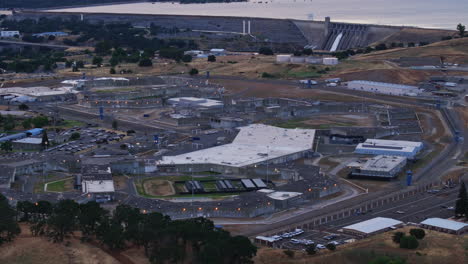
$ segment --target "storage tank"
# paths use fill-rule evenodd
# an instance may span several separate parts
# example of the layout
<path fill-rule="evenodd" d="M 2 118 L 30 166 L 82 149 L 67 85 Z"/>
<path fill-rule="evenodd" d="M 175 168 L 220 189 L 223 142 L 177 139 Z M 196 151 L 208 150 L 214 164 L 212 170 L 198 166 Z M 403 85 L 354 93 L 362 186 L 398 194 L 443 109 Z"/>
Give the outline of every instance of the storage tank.
<path fill-rule="evenodd" d="M 303 57 L 298 57 L 294 56 L 296 57 L 291 57 L 291 63 L 303 63 L 305 62 L 305 58 Z"/>
<path fill-rule="evenodd" d="M 323 58 L 323 64 L 326 65 L 337 65 L 338 63 L 338 59 L 334 57 L 330 57 L 326 58 Z"/>
<path fill-rule="evenodd" d="M 277 55 L 276 58 L 276 62 L 281 63 L 289 63 L 291 59 L 291 55 Z"/>
<path fill-rule="evenodd" d="M 321 64 L 323 63 L 323 59 L 320 57 L 308 57 L 305 59 L 306 63 L 311 64 Z"/>

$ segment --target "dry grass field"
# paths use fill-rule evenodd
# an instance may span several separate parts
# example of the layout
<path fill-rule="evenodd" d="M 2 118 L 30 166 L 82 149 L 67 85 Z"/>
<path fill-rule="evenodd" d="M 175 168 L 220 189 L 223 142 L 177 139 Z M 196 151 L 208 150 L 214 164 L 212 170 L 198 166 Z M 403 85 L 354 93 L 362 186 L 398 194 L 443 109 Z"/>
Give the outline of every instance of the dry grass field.
<path fill-rule="evenodd" d="M 150 180 L 144 181 L 144 182 L 143 186 L 146 194 L 153 196 L 165 196 L 174 195 L 175 191 L 170 181 L 164 180 L 152 179 Z"/>
<path fill-rule="evenodd" d="M 377 256 L 386 255 L 406 259 L 407 264 L 457 264 L 468 263 L 468 235 L 462 236 L 457 236 L 426 230 L 426 237 L 421 241 L 417 250 L 400 249 L 397 244 L 393 243 L 391 238 L 394 232 L 389 232 L 381 234 L 350 244 L 339 246 L 336 251 L 322 250 L 314 256 L 309 256 L 304 252 L 296 251 L 294 258 L 290 258 L 285 255 L 281 249 L 261 248 L 258 253 L 255 259 L 255 264 L 301 264 L 305 263 L 322 264 L 365 264 L 372 260 Z M 408 233 L 410 228 L 406 227 L 402 230 Z"/>

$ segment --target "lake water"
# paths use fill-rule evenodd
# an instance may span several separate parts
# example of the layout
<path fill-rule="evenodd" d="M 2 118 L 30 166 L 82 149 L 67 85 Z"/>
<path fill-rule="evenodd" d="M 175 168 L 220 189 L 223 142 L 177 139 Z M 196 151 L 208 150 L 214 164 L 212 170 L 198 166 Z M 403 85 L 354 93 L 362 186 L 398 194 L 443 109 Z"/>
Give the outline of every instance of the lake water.
<path fill-rule="evenodd" d="M 458 23 L 468 24 L 468 0 L 267 0 L 269 1 L 251 0 L 250 2 L 234 3 L 194 4 L 160 3 L 139 3 L 62 9 L 53 11 L 94 12 L 118 13 L 157 14 L 201 15 L 222 16 L 241 16 L 252 17 L 306 19 L 322 20 L 329 15 L 333 21 L 395 25 L 419 26 L 424 27 L 454 29 Z"/>

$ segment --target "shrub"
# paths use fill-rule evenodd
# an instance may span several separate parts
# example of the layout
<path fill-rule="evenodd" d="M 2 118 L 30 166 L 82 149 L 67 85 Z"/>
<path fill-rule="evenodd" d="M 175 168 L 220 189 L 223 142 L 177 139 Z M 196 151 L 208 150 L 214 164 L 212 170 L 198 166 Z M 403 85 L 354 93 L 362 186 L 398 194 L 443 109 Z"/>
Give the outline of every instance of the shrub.
<path fill-rule="evenodd" d="M 284 251 L 283 251 L 285 255 L 286 255 L 291 258 L 293 258 L 295 254 L 295 252 L 289 249 L 288 249 Z"/>
<path fill-rule="evenodd" d="M 410 229 L 410 234 L 416 238 L 419 239 L 423 239 L 425 236 L 425 232 L 424 230 L 419 228 L 414 228 L 416 229 Z"/>
<path fill-rule="evenodd" d="M 415 237 L 413 236 L 403 236 L 400 241 L 400 248 L 412 249 L 416 249 L 419 245 L 419 243 Z"/>
<path fill-rule="evenodd" d="M 317 250 L 316 251 L 316 246 L 314 245 L 309 245 L 308 247 L 307 245 L 306 251 L 308 255 L 312 255 L 316 254 Z"/>
<path fill-rule="evenodd" d="M 264 78 L 274 78 L 274 75 L 271 74 L 266 72 L 263 72 L 261 77 Z"/>
<path fill-rule="evenodd" d="M 208 62 L 216 62 L 216 56 L 212 55 L 209 55 L 207 59 Z"/>
<path fill-rule="evenodd" d="M 259 50 L 259 54 L 268 55 L 274 55 L 273 50 L 271 48 L 267 47 L 261 47 Z"/>
<path fill-rule="evenodd" d="M 337 250 L 336 249 L 336 245 L 331 243 L 330 243 L 326 245 L 326 248 L 331 251 Z"/>
<path fill-rule="evenodd" d="M 402 237 L 406 235 L 405 234 L 404 232 L 398 232 L 394 233 L 394 234 L 392 238 L 393 242 L 399 244 L 401 240 Z"/>
<path fill-rule="evenodd" d="M 76 140 L 80 138 L 80 133 L 76 132 L 75 132 L 71 134 L 70 139 L 71 140 Z"/>
<path fill-rule="evenodd" d="M 138 65 L 141 67 L 150 67 L 152 66 L 152 62 L 151 59 L 147 58 L 144 58 L 140 60 Z"/>
<path fill-rule="evenodd" d="M 111 68 L 109 72 L 111 74 L 116 74 L 116 70 L 113 68 Z"/>
<path fill-rule="evenodd" d="M 189 73 L 189 74 L 193 76 L 193 75 L 197 75 L 199 73 L 198 69 L 194 68 L 192 68 Z"/>
<path fill-rule="evenodd" d="M 191 62 L 192 60 L 192 56 L 187 54 L 188 55 L 183 55 L 181 60 L 183 60 L 181 61 L 188 63 L 186 62 Z"/>

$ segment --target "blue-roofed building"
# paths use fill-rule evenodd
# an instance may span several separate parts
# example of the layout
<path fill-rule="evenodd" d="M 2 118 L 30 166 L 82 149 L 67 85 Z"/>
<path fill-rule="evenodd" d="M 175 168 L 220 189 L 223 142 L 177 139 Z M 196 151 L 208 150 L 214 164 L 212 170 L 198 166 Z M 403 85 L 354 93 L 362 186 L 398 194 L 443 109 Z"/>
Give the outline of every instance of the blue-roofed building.
<path fill-rule="evenodd" d="M 68 36 L 69 34 L 65 32 L 41 32 L 43 33 L 39 33 L 33 34 L 33 36 L 38 37 L 47 37 L 52 36 L 59 37 Z"/>
<path fill-rule="evenodd" d="M 3 137 L 0 138 L 0 143 L 3 142 L 17 140 L 25 138 L 31 136 L 35 136 L 39 135 L 43 133 L 43 129 L 41 128 L 35 128 L 23 132 L 10 135 Z"/>
<path fill-rule="evenodd" d="M 43 129 L 41 128 L 35 128 L 31 129 L 24 132 L 31 135 L 31 136 L 35 136 L 39 135 L 43 133 Z"/>

